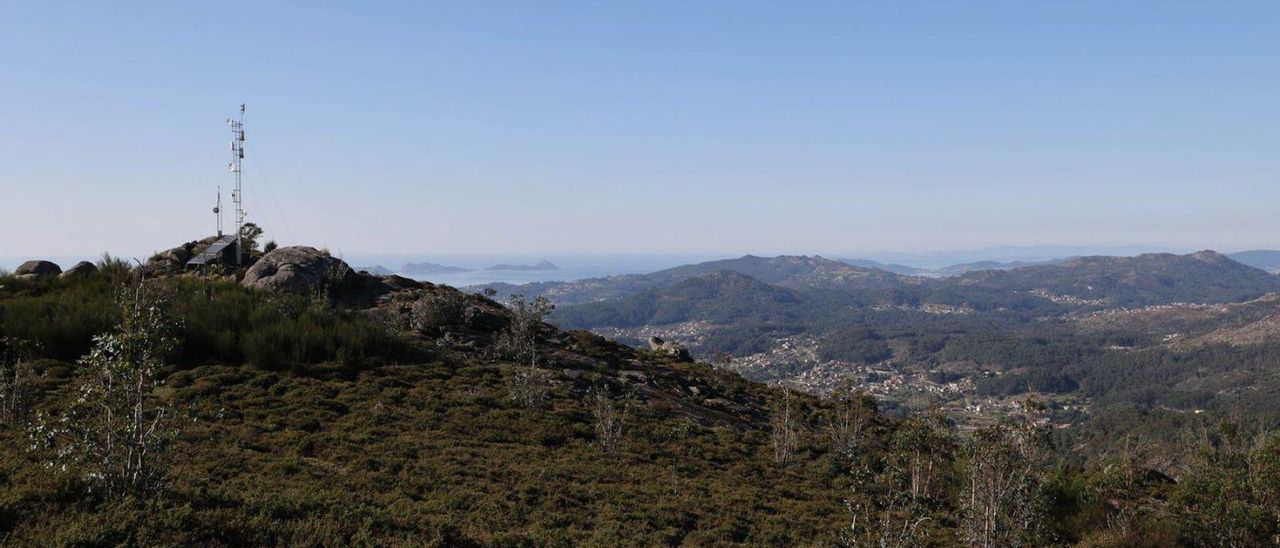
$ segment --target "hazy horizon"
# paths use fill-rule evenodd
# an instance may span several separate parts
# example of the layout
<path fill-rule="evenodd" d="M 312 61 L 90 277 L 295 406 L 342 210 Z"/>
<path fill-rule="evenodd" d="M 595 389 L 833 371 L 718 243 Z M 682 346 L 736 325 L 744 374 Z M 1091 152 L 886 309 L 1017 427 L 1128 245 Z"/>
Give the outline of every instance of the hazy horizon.
<path fill-rule="evenodd" d="M 869 260 L 924 269 L 931 269 L 984 261 L 1007 262 L 1031 262 L 1091 255 L 1132 256 L 1147 253 L 1188 254 L 1201 248 L 1139 245 L 1115 246 L 1086 246 L 1042 245 L 1038 246 L 995 246 L 982 248 L 939 250 L 912 252 L 889 251 L 805 252 L 766 253 L 747 251 L 731 251 L 719 253 L 548 253 L 544 254 L 514 253 L 347 253 L 337 250 L 329 250 L 355 267 L 382 266 L 396 271 L 407 263 L 432 263 L 480 271 L 497 264 L 531 264 L 540 260 L 547 260 L 562 268 L 562 272 L 541 273 L 537 275 L 517 274 L 514 278 L 528 277 L 528 281 L 574 279 L 615 274 L 646 273 L 682 265 L 753 255 L 767 257 L 782 255 L 820 256 L 836 260 Z M 96 261 L 100 253 L 17 256 L 0 256 L 0 268 L 11 270 L 24 261 L 34 259 L 50 260 L 64 267 L 81 260 Z M 116 256 L 145 261 L 154 251 L 139 253 L 111 253 Z M 1215 249 L 1225 255 L 1257 249 Z M 589 273 L 583 276 L 572 275 L 581 272 Z"/>
<path fill-rule="evenodd" d="M 1274 32 L 1280 4 L 1063 3 L 855 4 L 841 2 L 605 5 L 561 2 L 548 4 L 393 3 L 352 6 L 274 3 L 229 13 L 223 5 L 18 3 L 7 7 L 0 33 L 7 129 L 0 138 L 0 258 L 94 256 L 104 250 L 133 254 L 160 250 L 214 233 L 212 207 L 219 184 L 230 209 L 226 117 L 247 101 L 246 184 L 249 217 L 283 245 L 307 244 L 351 255 L 494 256 L 819 254 L 840 257 L 1038 245 L 1234 250 L 1279 248 L 1280 106 L 1280 35 Z"/>

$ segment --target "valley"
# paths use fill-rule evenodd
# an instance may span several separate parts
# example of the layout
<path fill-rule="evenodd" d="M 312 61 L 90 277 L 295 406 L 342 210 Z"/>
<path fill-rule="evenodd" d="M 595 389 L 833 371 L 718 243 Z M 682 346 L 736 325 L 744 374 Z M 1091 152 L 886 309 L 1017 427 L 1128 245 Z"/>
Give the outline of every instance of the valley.
<path fill-rule="evenodd" d="M 1187 255 L 1152 254 L 1129 257 L 1081 257 L 994 270 L 969 271 L 949 277 L 914 277 L 812 256 L 748 257 L 683 266 L 650 274 L 490 288 L 501 294 L 544 296 L 559 306 L 551 318 L 564 327 L 581 328 L 639 347 L 654 336 L 687 346 L 696 357 L 731 356 L 719 365 L 752 380 L 782 384 L 820 396 L 850 385 L 878 397 L 888 412 L 918 412 L 937 405 L 963 427 L 976 427 L 1018 413 L 1017 401 L 1032 395 L 1046 404 L 1048 421 L 1056 427 L 1087 432 L 1094 419 L 1136 406 L 1155 414 L 1244 411 L 1280 419 L 1280 407 L 1261 398 L 1275 379 L 1273 358 L 1280 347 L 1280 277 L 1207 250 Z"/>

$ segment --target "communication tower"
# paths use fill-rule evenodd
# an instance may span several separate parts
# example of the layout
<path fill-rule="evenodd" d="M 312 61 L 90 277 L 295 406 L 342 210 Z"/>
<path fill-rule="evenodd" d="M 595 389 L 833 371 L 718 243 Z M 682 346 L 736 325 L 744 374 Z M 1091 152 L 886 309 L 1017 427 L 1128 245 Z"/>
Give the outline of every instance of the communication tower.
<path fill-rule="evenodd" d="M 232 159 L 228 166 L 234 175 L 235 184 L 232 196 L 235 207 L 236 265 L 243 264 L 243 254 L 242 229 L 246 215 L 244 208 L 242 163 L 244 158 L 244 147 L 245 135 L 243 122 L 245 110 L 245 103 L 240 105 L 238 118 L 228 118 L 227 122 L 232 129 L 232 138 L 230 146 L 232 154 Z M 219 213 L 219 224 L 221 224 L 221 217 Z"/>

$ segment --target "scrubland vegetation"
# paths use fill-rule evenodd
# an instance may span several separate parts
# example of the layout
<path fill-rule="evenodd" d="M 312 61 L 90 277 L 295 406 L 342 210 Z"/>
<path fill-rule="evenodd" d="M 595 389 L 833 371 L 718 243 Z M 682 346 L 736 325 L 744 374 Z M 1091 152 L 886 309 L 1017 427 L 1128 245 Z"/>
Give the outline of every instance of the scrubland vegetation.
<path fill-rule="evenodd" d="M 0 277 L 0 419 L 0 542 L 15 545 L 651 545 L 1046 546 L 1262 545 L 1280 536 L 1280 439 L 1244 421 L 1189 415 L 1163 435 L 1180 436 L 1181 458 L 1162 467 L 1150 446 L 1128 436 L 1105 454 L 1082 455 L 1039 421 L 1040 409 L 1032 399 L 1004 423 L 962 434 L 936 409 L 893 420 L 879 413 L 876 401 L 850 387 L 823 399 L 749 382 L 722 370 L 616 344 L 585 332 L 562 332 L 539 322 L 550 309 L 538 300 L 515 300 L 513 310 L 440 286 L 407 293 L 373 311 L 340 311 L 322 297 L 293 297 L 249 291 L 231 282 L 184 278 L 143 281 L 118 271 L 75 279 L 26 281 Z M 874 343 L 847 351 L 876 351 Z"/>

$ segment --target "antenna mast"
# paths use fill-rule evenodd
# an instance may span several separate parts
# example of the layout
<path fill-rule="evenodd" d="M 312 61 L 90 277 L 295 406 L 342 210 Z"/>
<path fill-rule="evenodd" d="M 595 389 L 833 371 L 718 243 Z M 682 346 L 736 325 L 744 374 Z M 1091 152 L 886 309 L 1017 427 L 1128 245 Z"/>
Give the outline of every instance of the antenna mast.
<path fill-rule="evenodd" d="M 219 239 L 223 236 L 223 229 L 222 206 L 220 184 L 218 188 L 215 208 L 212 210 L 216 217 L 217 235 Z"/>
<path fill-rule="evenodd" d="M 233 137 L 231 143 L 232 160 L 228 166 L 235 176 L 235 187 L 232 196 L 235 207 L 236 248 L 236 265 L 243 264 L 242 229 L 246 213 L 243 208 L 242 165 L 244 154 L 244 142 L 245 138 L 243 124 L 245 106 L 243 102 L 240 106 L 238 119 L 228 118 L 227 122 L 231 128 Z M 219 214 L 219 224 L 222 218 Z"/>

